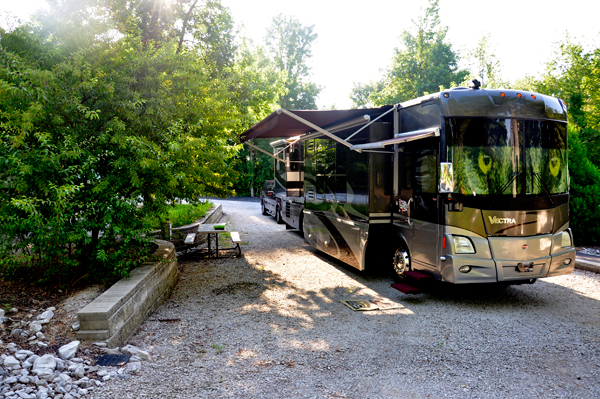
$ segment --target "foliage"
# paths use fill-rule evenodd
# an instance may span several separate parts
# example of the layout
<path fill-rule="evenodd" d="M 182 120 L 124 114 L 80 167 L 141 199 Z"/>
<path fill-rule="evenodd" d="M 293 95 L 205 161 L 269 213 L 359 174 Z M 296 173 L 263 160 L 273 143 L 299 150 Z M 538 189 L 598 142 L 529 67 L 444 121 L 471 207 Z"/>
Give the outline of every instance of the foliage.
<path fill-rule="evenodd" d="M 589 244 L 598 245 L 600 242 L 600 226 L 598 222 L 600 218 L 600 170 L 589 160 L 586 147 L 581 140 L 580 134 L 575 127 L 569 127 L 569 145 L 570 149 L 569 158 L 570 184 L 570 225 L 573 230 L 576 245 L 585 245 Z"/>
<path fill-rule="evenodd" d="M 307 62 L 312 57 L 311 46 L 318 36 L 313 32 L 314 26 L 303 26 L 295 17 L 279 15 L 274 18 L 267 32 L 266 46 L 277 71 L 283 72 L 283 80 L 286 91 L 284 95 L 280 96 L 278 103 L 281 108 L 288 109 L 316 109 L 316 99 L 321 89 L 316 84 L 306 81 L 311 72 Z"/>
<path fill-rule="evenodd" d="M 246 128 L 271 107 L 277 95 L 276 85 L 266 69 L 254 70 L 255 62 L 246 54 L 238 55 L 236 47 L 221 43 L 222 38 L 232 33 L 227 10 L 213 0 L 199 11 L 183 36 L 192 40 L 180 46 L 177 26 L 182 9 L 164 9 L 166 2 L 147 0 L 131 2 L 124 0 L 56 0 L 50 12 L 39 16 L 39 25 L 24 25 L 10 32 L 0 32 L 0 234 L 0 267 L 4 276 L 14 276 L 25 271 L 40 281 L 67 284 L 82 277 L 99 280 L 125 275 L 144 258 L 136 256 L 145 248 L 143 215 L 160 212 L 177 199 L 193 201 L 202 196 L 224 196 L 234 194 L 232 184 L 237 175 L 233 158 L 237 149 L 230 145 L 239 131 Z M 200 26 L 203 15 L 211 26 L 209 37 L 193 35 L 206 31 Z M 253 85 L 263 85 L 263 80 L 272 84 L 257 94 L 252 89 Z M 62 19 L 73 22 L 73 34 L 62 26 Z M 227 48 L 222 51 L 207 43 L 211 41 Z M 191 6 L 197 2 L 183 1 L 175 4 Z"/>
<path fill-rule="evenodd" d="M 430 0 L 429 6 L 414 24 L 414 31 L 405 30 L 401 35 L 402 47 L 395 49 L 395 54 L 383 80 L 365 85 L 355 85 L 351 95 L 355 107 L 392 104 L 419 97 L 429 93 L 439 91 L 441 86 L 449 87 L 454 86 L 465 79 L 467 72 L 458 70 L 457 63 L 457 56 L 451 45 L 446 41 L 447 27 L 440 26 L 439 15 L 439 0 Z"/>
<path fill-rule="evenodd" d="M 564 42 L 559 44 L 556 51 L 555 57 L 548 62 L 546 74 L 540 79 L 534 82 L 533 86 L 539 91 L 562 99 L 567 103 L 569 112 L 569 122 L 579 130 L 580 138 L 586 147 L 589 157 L 596 165 L 600 167 L 600 148 L 597 144 L 600 139 L 600 47 L 590 51 L 585 51 L 582 43 L 573 43 L 569 37 Z"/>
<path fill-rule="evenodd" d="M 474 79 L 478 79 L 482 84 L 481 88 L 498 88 L 506 86 L 508 84 L 502 80 L 500 62 L 495 54 L 495 50 L 491 43 L 491 36 L 488 34 L 483 34 L 478 42 L 476 47 L 467 52 L 466 58 L 469 65 L 470 73 L 460 85 L 468 88 L 468 82 Z"/>
<path fill-rule="evenodd" d="M 171 222 L 173 227 L 178 227 L 194 223 L 197 220 L 205 216 L 213 205 L 213 204 L 208 201 L 200 201 L 202 202 L 191 204 L 174 204 L 158 215 L 147 215 L 144 219 L 144 221 L 152 230 L 159 230 L 168 218 Z"/>
<path fill-rule="evenodd" d="M 252 150 L 246 146 L 239 151 L 239 166 L 240 176 L 238 183 L 239 195 L 251 195 L 250 187 L 254 188 L 254 196 L 259 194 L 264 181 L 273 179 L 274 171 L 274 159 L 268 156 L 255 150 Z M 263 149 L 268 152 L 273 153 L 273 148 L 268 144 L 275 139 L 255 139 L 251 142 L 258 147 Z M 252 151 L 252 156 L 250 156 L 250 151 Z"/>

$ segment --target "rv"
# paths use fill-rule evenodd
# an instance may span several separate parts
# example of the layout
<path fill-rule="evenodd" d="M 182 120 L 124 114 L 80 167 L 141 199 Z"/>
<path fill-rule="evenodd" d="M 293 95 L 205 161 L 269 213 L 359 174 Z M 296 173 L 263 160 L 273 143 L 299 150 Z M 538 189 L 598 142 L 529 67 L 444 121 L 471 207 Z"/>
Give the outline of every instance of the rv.
<path fill-rule="evenodd" d="M 287 228 L 294 229 L 299 229 L 304 205 L 304 199 L 303 142 L 294 137 L 290 139 L 283 139 L 270 143 L 273 148 L 274 164 L 274 180 L 270 180 L 266 181 L 261 192 L 261 207 L 263 215 L 273 214 L 278 224 L 285 224 Z"/>
<path fill-rule="evenodd" d="M 256 137 L 283 137 L 303 144 L 304 202 L 298 225 L 310 245 L 360 270 L 385 264 L 398 276 L 417 271 L 441 281 L 457 284 L 484 283 L 533 283 L 538 278 L 562 275 L 573 272 L 575 260 L 572 232 L 569 226 L 569 185 L 567 161 L 567 113 L 564 101 L 541 94 L 514 90 L 482 90 L 475 84 L 470 88 L 455 88 L 391 106 L 372 109 L 336 111 L 277 111 L 244 133 L 244 141 Z"/>

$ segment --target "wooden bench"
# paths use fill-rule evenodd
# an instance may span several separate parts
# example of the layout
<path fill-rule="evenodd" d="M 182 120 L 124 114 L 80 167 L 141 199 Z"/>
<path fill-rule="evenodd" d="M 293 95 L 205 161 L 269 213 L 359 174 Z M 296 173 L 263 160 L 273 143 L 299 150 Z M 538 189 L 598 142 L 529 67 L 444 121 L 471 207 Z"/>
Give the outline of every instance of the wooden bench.
<path fill-rule="evenodd" d="M 242 253 L 241 246 L 240 248 L 241 240 L 240 236 L 238 232 L 233 231 L 229 233 L 231 234 L 230 235 L 232 243 L 235 244 L 234 250 L 235 249 L 237 249 L 239 252 L 237 256 L 240 257 Z"/>
<path fill-rule="evenodd" d="M 196 235 L 195 233 L 190 233 L 188 234 L 187 234 L 185 239 L 184 242 L 185 245 L 189 245 L 194 244 Z"/>

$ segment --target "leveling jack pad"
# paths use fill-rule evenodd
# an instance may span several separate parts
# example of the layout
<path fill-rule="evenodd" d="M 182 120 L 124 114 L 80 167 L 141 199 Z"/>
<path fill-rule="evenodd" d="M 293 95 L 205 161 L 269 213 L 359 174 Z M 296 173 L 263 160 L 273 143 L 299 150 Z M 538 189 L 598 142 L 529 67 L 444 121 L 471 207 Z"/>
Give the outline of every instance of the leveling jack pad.
<path fill-rule="evenodd" d="M 128 363 L 128 362 L 132 355 L 116 355 L 106 354 L 98 357 L 96 361 L 95 365 L 100 366 L 123 366 Z"/>

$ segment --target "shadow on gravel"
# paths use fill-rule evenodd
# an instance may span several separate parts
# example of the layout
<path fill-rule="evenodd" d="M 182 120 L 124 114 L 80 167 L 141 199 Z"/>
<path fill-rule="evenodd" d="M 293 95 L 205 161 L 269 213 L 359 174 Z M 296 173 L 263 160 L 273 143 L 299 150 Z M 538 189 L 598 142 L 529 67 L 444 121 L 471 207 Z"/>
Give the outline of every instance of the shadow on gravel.
<path fill-rule="evenodd" d="M 577 309 L 586 309 L 586 313 L 590 315 L 587 321 L 591 323 L 600 323 L 600 300 L 586 296 L 581 291 L 553 283 L 554 278 L 540 279 L 534 284 L 510 285 L 494 284 L 456 285 L 440 282 L 434 282 L 425 287 L 424 292 L 416 295 L 405 295 L 389 287 L 394 281 L 392 273 L 380 268 L 369 271 L 360 271 L 304 243 L 302 247 L 316 257 L 380 296 L 402 304 L 411 313 L 419 313 L 419 305 L 441 305 L 489 312 L 494 311 L 548 311 L 552 313 L 582 313 Z M 316 298 L 326 298 L 334 303 L 340 300 L 340 290 L 323 290 L 316 293 L 309 293 Z M 365 298 L 360 289 L 352 293 L 342 289 L 341 292 L 344 299 Z M 297 231 L 287 232 L 302 237 L 301 233 Z M 365 297 L 373 297 L 372 292 Z M 311 304 L 318 303 L 314 299 Z"/>

